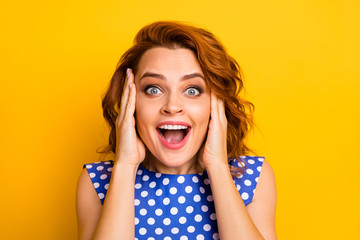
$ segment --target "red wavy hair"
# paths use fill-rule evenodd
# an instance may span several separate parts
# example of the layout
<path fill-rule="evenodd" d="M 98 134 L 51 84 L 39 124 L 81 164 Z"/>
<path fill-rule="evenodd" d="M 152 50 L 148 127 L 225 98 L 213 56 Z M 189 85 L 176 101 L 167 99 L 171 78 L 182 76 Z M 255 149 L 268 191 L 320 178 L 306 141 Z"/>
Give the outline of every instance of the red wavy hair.
<path fill-rule="evenodd" d="M 221 43 L 213 34 L 206 30 L 178 22 L 160 21 L 148 25 L 144 27 L 139 31 L 134 40 L 134 45 L 123 54 L 112 77 L 108 88 L 102 100 L 103 115 L 110 127 L 109 141 L 108 145 L 101 150 L 98 150 L 99 153 L 115 153 L 116 141 L 116 132 L 115 124 L 119 111 L 120 104 L 127 68 L 132 69 L 133 73 L 136 74 L 138 64 L 143 54 L 148 50 L 155 47 L 163 47 L 171 49 L 182 48 L 190 49 L 195 54 L 203 72 L 207 86 L 214 92 L 216 96 L 224 101 L 225 105 L 225 111 L 228 123 L 227 136 L 227 150 L 229 158 L 235 158 L 242 162 L 240 156 L 252 152 L 245 143 L 244 140 L 250 130 L 253 126 L 253 112 L 254 108 L 253 104 L 239 96 L 239 94 L 243 88 L 243 82 L 240 68 L 236 60 L 229 56 Z"/>

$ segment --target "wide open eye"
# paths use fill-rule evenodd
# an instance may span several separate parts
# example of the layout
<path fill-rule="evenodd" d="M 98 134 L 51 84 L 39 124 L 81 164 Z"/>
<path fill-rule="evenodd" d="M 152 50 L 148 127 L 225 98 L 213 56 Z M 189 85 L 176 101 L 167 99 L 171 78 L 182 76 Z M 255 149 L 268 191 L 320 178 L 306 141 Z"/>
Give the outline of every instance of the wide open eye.
<path fill-rule="evenodd" d="M 161 93 L 161 91 L 159 87 L 155 86 L 150 86 L 146 88 L 145 91 L 147 94 L 152 95 L 157 95 Z"/>
<path fill-rule="evenodd" d="M 202 92 L 198 91 L 200 90 L 194 87 L 191 87 L 185 90 L 185 92 L 186 94 L 192 96 L 196 96 L 200 94 Z"/>

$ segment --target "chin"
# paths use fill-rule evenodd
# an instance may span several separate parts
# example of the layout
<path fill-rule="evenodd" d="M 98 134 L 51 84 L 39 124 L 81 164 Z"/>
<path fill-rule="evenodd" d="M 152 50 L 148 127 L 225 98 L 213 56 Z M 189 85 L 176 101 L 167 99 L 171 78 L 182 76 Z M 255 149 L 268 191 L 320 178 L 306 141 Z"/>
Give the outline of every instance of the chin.
<path fill-rule="evenodd" d="M 175 169 L 178 168 L 181 172 L 181 169 L 188 171 L 194 168 L 197 164 L 197 159 L 198 153 L 204 141 L 205 137 L 206 136 L 200 137 L 198 132 L 194 132 L 192 128 L 190 127 L 180 134 L 181 135 L 180 142 L 177 142 L 174 144 L 168 142 L 165 136 L 170 133 L 166 133 L 163 129 L 157 128 L 157 132 L 146 131 L 152 134 L 144 134 L 142 139 L 144 143 L 148 148 L 146 160 L 148 165 L 156 167 L 161 167 L 163 170 L 167 168 Z M 203 135 L 207 134 L 205 131 Z"/>
<path fill-rule="evenodd" d="M 151 153 L 151 157 L 149 159 L 150 162 L 153 163 L 157 162 L 166 167 L 171 168 L 179 168 L 184 166 L 185 165 L 191 166 L 193 164 L 197 161 L 196 157 L 197 153 L 191 154 L 190 153 L 183 150 L 186 154 L 181 153 L 178 149 L 177 151 L 170 153 L 165 153 L 155 154 Z"/>

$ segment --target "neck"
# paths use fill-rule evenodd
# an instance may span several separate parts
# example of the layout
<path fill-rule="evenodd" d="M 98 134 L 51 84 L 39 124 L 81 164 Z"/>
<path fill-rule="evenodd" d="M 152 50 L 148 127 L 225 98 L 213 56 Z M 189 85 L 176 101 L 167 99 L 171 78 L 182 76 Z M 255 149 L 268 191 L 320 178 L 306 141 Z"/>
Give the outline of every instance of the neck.
<path fill-rule="evenodd" d="M 141 164 L 143 167 L 151 171 L 166 174 L 180 175 L 189 174 L 194 174 L 202 172 L 206 170 L 199 165 L 198 154 L 197 154 L 190 160 L 185 162 L 183 165 L 179 166 L 169 166 L 165 165 L 154 156 L 148 151 L 147 152 L 145 159 Z"/>

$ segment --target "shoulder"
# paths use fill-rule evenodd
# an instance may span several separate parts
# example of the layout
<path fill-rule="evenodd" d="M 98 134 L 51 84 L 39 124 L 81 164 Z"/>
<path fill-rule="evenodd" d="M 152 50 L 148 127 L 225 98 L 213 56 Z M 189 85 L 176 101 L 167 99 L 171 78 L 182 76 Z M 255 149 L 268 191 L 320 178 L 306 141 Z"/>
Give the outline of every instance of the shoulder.
<path fill-rule="evenodd" d="M 93 233 L 95 228 L 96 228 L 97 222 L 100 217 L 102 206 L 97 193 L 94 188 L 93 183 L 89 174 L 87 168 L 84 168 L 79 177 L 77 186 L 76 197 L 76 212 L 77 216 L 78 228 L 79 239 L 90 239 Z"/>
<path fill-rule="evenodd" d="M 96 227 L 98 221 L 100 217 L 102 206 L 105 196 L 107 189 L 108 184 L 110 180 L 113 163 L 112 161 L 102 161 L 104 162 L 89 163 L 83 165 L 83 170 L 80 175 L 78 180 L 76 198 L 76 208 L 78 224 L 78 229 L 79 239 L 90 239 Z"/>
<path fill-rule="evenodd" d="M 276 184 L 275 175 L 273 169 L 268 161 L 264 161 L 259 179 L 257 188 L 256 193 L 254 197 L 254 201 L 260 201 L 263 199 L 267 199 L 267 201 L 273 201 L 274 205 L 276 202 Z"/>
<path fill-rule="evenodd" d="M 275 218 L 277 197 L 274 171 L 268 161 L 264 161 L 262 167 L 257 186 L 253 199 L 253 200 L 247 207 L 248 212 L 253 221 L 258 227 L 259 231 L 267 234 L 263 236 L 266 239 L 276 239 L 275 224 Z"/>
<path fill-rule="evenodd" d="M 268 161 L 264 160 L 262 167 L 262 168 L 258 184 L 259 186 L 257 187 L 260 187 L 265 184 L 267 183 L 273 185 L 275 184 L 275 175 L 272 167 Z"/>
<path fill-rule="evenodd" d="M 256 156 L 242 156 L 237 159 L 233 159 L 230 161 L 230 165 L 238 168 L 242 169 L 244 173 L 234 178 L 234 182 L 243 200 L 245 205 L 247 205 L 253 201 L 255 190 L 257 191 L 257 187 L 260 175 L 263 170 L 264 161 L 265 161 L 264 157 Z"/>
<path fill-rule="evenodd" d="M 86 169 L 91 180 L 93 187 L 96 191 L 97 195 L 101 202 L 103 204 L 108 187 L 110 182 L 112 170 L 114 164 L 113 161 L 101 161 L 103 162 L 98 162 L 86 164 L 84 164 L 83 168 Z"/>
<path fill-rule="evenodd" d="M 103 161 L 101 162 L 89 163 L 83 165 L 83 170 L 80 175 L 78 180 L 77 189 L 77 198 L 81 200 L 82 198 L 89 199 L 96 199 L 100 204 L 103 201 L 98 201 L 102 199 L 102 193 L 106 194 L 107 187 L 111 177 L 111 173 L 113 165 L 113 161 Z"/>
<path fill-rule="evenodd" d="M 265 195 L 269 197 L 270 196 L 276 194 L 275 189 L 276 191 L 275 175 L 272 167 L 268 161 L 264 160 L 264 161 L 261 168 L 261 172 L 258 181 L 257 188 L 257 192 L 254 197 L 254 201 L 258 199 L 260 196 Z"/>
<path fill-rule="evenodd" d="M 77 185 L 77 203 L 86 200 L 92 201 L 92 199 L 98 199 L 96 192 L 94 188 L 92 180 L 87 169 L 85 168 L 84 168 L 79 177 Z"/>
<path fill-rule="evenodd" d="M 273 169 L 269 162 L 264 157 L 254 156 L 243 156 L 242 159 L 245 164 L 239 164 L 245 167 L 245 172 L 240 178 L 241 182 L 246 186 L 248 185 L 252 187 L 252 190 L 254 194 L 253 201 L 255 201 L 262 196 L 265 195 L 269 198 L 269 195 L 276 195 L 276 191 L 275 176 Z"/>

